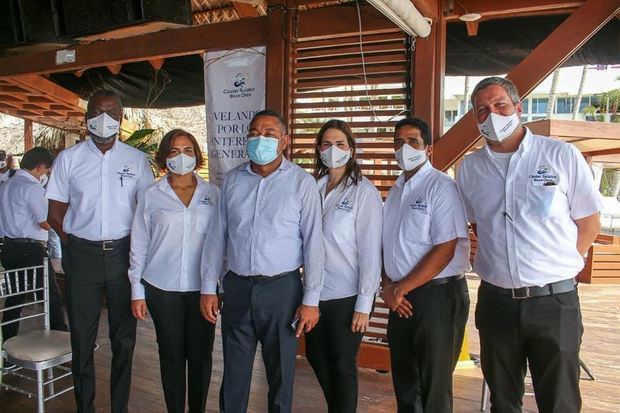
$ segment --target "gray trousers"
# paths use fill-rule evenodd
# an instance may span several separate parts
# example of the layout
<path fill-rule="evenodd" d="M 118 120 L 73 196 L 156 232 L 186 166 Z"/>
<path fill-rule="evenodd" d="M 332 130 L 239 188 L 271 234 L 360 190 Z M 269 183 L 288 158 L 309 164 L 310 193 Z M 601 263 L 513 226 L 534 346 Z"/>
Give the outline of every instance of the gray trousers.
<path fill-rule="evenodd" d="M 269 387 L 268 398 L 268 413 L 290 413 L 292 408 L 293 386 L 297 341 L 291 326 L 297 307 L 301 304 L 303 292 L 299 271 L 295 270 L 272 278 L 262 277 L 243 277 L 230 272 L 223 279 L 224 295 L 224 303 L 222 311 L 222 327 L 224 366 L 224 372 L 220 394 L 220 413 L 245 413 L 248 409 L 252 372 L 257 343 L 261 343 L 262 353 Z"/>

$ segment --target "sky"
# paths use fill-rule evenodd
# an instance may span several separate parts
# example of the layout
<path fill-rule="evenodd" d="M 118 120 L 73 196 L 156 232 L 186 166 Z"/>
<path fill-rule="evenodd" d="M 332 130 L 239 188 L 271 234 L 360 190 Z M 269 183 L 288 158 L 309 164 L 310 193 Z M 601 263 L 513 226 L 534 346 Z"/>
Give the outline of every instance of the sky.
<path fill-rule="evenodd" d="M 604 92 L 614 88 L 620 88 L 620 80 L 614 80 L 620 77 L 620 66 L 608 66 L 606 70 L 597 70 L 595 66 L 589 66 L 589 68 L 584 89 L 584 94 L 591 94 Z M 560 68 L 560 77 L 557 92 L 560 93 L 577 94 L 578 89 L 581 77 L 582 66 Z M 464 76 L 445 76 L 444 94 L 446 99 L 451 99 L 455 95 L 463 95 L 464 91 Z M 536 93 L 548 93 L 551 86 L 552 74 L 533 90 Z M 484 76 L 476 76 L 470 78 L 470 93 L 474 87 Z"/>

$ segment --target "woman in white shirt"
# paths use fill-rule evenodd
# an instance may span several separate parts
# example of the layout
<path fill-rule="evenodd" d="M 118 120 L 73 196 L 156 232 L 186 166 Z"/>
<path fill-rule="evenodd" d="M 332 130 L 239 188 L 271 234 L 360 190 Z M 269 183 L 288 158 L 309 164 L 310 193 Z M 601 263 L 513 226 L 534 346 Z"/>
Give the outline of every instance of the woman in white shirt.
<path fill-rule="evenodd" d="M 156 157 L 156 164 L 168 173 L 140 195 L 132 226 L 129 276 L 132 288 L 132 313 L 138 320 L 146 320 L 147 306 L 155 326 L 159 351 L 161 376 L 168 412 L 184 413 L 185 409 L 185 396 L 187 391 L 189 412 L 204 412 L 210 382 L 215 325 L 207 321 L 202 317 L 199 307 L 201 280 L 201 256 L 210 234 L 216 231 L 219 191 L 217 187 L 205 181 L 194 172 L 203 162 L 201 150 L 196 140 L 190 133 L 177 129 L 169 132 L 162 138 Z"/>
<path fill-rule="evenodd" d="M 312 331 L 306 334 L 306 354 L 323 390 L 330 413 L 352 413 L 356 411 L 357 401 L 357 370 L 356 359 L 363 334 L 367 330 L 376 292 L 380 282 L 381 264 L 382 201 L 378 191 L 368 179 L 363 177 L 355 156 L 355 139 L 348 123 L 338 120 L 329 120 L 319 131 L 316 144 L 316 175 L 323 202 L 323 227 L 325 250 L 324 284 L 319 305 L 321 316 L 319 322 Z"/>

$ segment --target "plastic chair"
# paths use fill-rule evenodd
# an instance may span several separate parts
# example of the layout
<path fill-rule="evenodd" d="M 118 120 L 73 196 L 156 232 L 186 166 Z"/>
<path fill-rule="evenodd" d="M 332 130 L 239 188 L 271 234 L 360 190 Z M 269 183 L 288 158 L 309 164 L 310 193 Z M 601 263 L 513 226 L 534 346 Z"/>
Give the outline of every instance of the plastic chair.
<path fill-rule="evenodd" d="M 28 319 L 43 318 L 44 328 L 32 330 L 19 334 L 3 342 L 2 358 L 14 366 L 3 368 L 3 382 L 10 374 L 19 377 L 20 385 L 35 382 L 35 390 L 6 383 L 0 383 L 0 388 L 15 391 L 37 399 L 37 413 L 44 413 L 44 403 L 73 389 L 72 380 L 69 386 L 57 389 L 54 387 L 59 381 L 72 375 L 70 369 L 61 365 L 70 361 L 72 356 L 70 340 L 70 333 L 50 330 L 48 262 L 46 258 L 42 265 L 0 272 L 0 298 L 5 299 L 12 296 L 25 295 L 23 304 L 1 309 L 0 313 L 17 308 L 27 308 L 31 310 L 17 319 L 2 323 L 2 326 Z"/>

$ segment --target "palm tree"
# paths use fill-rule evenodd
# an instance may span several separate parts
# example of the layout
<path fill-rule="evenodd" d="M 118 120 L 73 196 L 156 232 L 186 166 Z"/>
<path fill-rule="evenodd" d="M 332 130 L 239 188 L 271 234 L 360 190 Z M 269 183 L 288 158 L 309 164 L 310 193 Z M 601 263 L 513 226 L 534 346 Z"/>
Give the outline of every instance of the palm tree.
<path fill-rule="evenodd" d="M 588 71 L 588 65 L 583 65 L 580 83 L 578 91 L 574 103 L 572 119 L 575 120 L 577 119 L 585 85 Z"/>
<path fill-rule="evenodd" d="M 558 67 L 553 73 L 552 82 L 548 98 L 547 119 L 550 119 L 554 111 L 556 99 L 556 94 L 557 88 L 559 81 L 560 70 Z"/>

